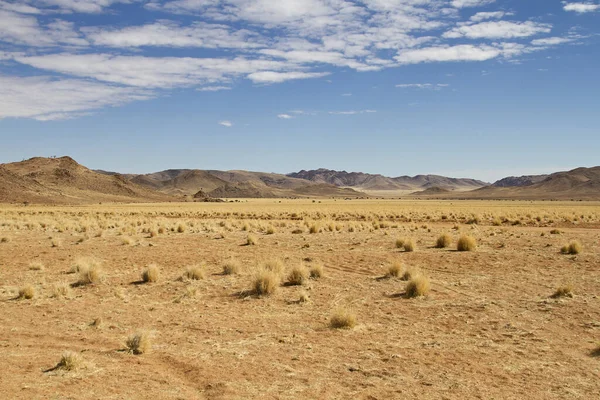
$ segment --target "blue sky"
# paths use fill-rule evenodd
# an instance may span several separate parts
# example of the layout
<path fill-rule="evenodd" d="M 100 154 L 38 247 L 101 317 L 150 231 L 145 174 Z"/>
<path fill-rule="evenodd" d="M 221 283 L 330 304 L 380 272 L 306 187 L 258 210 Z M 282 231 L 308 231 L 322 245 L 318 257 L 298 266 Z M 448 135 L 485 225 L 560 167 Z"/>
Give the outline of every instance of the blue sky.
<path fill-rule="evenodd" d="M 492 181 L 505 176 L 551 172 L 582 166 L 599 165 L 600 135 L 600 1 L 517 0 L 0 0 L 0 162 L 11 162 L 34 156 L 69 155 L 88 167 L 134 173 L 152 172 L 168 168 L 241 169 L 283 173 L 320 167 L 377 173 L 393 176 L 432 173 Z"/>

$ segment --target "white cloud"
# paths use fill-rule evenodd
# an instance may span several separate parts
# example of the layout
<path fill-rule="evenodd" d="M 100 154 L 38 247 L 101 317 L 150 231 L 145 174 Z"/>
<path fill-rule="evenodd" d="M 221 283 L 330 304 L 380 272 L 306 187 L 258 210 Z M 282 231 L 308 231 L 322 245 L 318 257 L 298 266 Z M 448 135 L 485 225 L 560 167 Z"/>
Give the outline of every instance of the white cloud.
<path fill-rule="evenodd" d="M 225 120 L 224 121 L 220 121 L 218 124 L 225 127 L 229 128 L 233 126 L 233 123 L 231 121 Z"/>
<path fill-rule="evenodd" d="M 227 25 L 198 22 L 188 26 L 182 26 L 172 21 L 159 21 L 152 24 L 140 26 L 133 26 L 120 29 L 92 28 L 81 29 L 90 41 L 98 46 L 116 47 L 120 48 L 150 46 L 173 47 L 233 48 L 242 49 L 265 47 L 267 40 L 248 30 L 233 30 Z"/>
<path fill-rule="evenodd" d="M 588 2 L 579 2 L 573 3 L 563 2 L 563 9 L 566 11 L 570 11 L 580 13 L 595 12 L 600 10 L 600 4 L 595 4 Z"/>
<path fill-rule="evenodd" d="M 317 78 L 323 77 L 331 74 L 327 72 L 320 73 L 298 72 L 284 72 L 264 71 L 262 72 L 256 72 L 249 75 L 248 76 L 249 79 L 256 83 L 279 83 L 291 80 Z"/>
<path fill-rule="evenodd" d="M 532 45 L 537 46 L 553 46 L 571 42 L 575 40 L 574 38 L 562 37 L 550 37 L 548 38 L 536 39 L 532 41 L 531 42 Z"/>
<path fill-rule="evenodd" d="M 329 114 L 332 115 L 353 115 L 369 113 L 375 113 L 378 111 L 374 110 L 370 110 L 369 109 L 365 110 L 361 110 L 341 111 L 330 111 Z"/>
<path fill-rule="evenodd" d="M 225 86 L 205 86 L 207 87 L 203 87 L 196 89 L 197 91 L 208 92 L 213 92 L 220 91 L 231 90 L 231 87 Z"/>
<path fill-rule="evenodd" d="M 421 83 L 413 84 L 415 83 L 411 84 L 397 84 L 396 87 L 399 88 L 409 88 L 433 90 L 442 90 L 440 89 L 450 86 L 447 84 L 441 84 Z"/>
<path fill-rule="evenodd" d="M 487 5 L 495 2 L 495 0 L 452 0 L 451 3 L 453 7 L 457 8 L 478 7 Z"/>
<path fill-rule="evenodd" d="M 281 119 L 291 119 L 296 118 L 288 114 L 279 114 L 277 117 Z"/>
<path fill-rule="evenodd" d="M 32 46 L 33 47 L 50 47 L 60 45 L 84 46 L 88 44 L 74 29 L 74 23 L 61 20 L 54 20 L 44 26 L 40 25 L 36 16 L 23 14 L 11 11 L 0 9 L 0 42 L 4 41 L 12 44 Z"/>
<path fill-rule="evenodd" d="M 134 101 L 151 99 L 154 95 L 149 91 L 90 82 L 82 80 L 70 79 L 58 79 L 47 77 L 15 77 L 0 75 L 0 119 L 12 117 L 17 118 L 32 118 L 45 121 L 49 120 L 66 119 L 88 114 L 90 111 L 106 107 L 119 106 Z"/>
<path fill-rule="evenodd" d="M 0 9 L 5 9 L 3 10 L 11 11 L 23 14 L 42 14 L 41 10 L 37 8 L 26 4 L 18 3 L 12 3 L 5 1 L 0 1 Z"/>
<path fill-rule="evenodd" d="M 352 93 L 345 93 L 340 96 L 347 97 L 351 97 L 352 95 Z"/>
<path fill-rule="evenodd" d="M 489 21 L 471 25 L 466 25 L 454 28 L 442 35 L 446 38 L 459 38 L 464 37 L 472 39 L 495 39 L 518 38 L 527 37 L 542 33 L 547 33 L 551 31 L 551 25 L 533 22 L 529 21 L 523 22 L 495 21 Z"/>
<path fill-rule="evenodd" d="M 37 0 L 36 3 L 58 8 L 60 10 L 71 11 L 81 13 L 98 13 L 103 12 L 105 8 L 117 3 L 131 3 L 140 0 Z"/>
<path fill-rule="evenodd" d="M 471 16 L 469 20 L 473 22 L 480 22 L 485 20 L 494 19 L 500 19 L 506 16 L 509 16 L 514 15 L 513 13 L 501 11 L 497 11 L 495 12 L 479 12 L 472 16 Z"/>
<path fill-rule="evenodd" d="M 502 51 L 495 47 L 487 45 L 459 45 L 455 46 L 439 46 L 403 51 L 398 54 L 395 58 L 400 64 L 415 64 L 427 62 L 449 62 L 472 61 L 486 61 L 497 57 L 501 55 Z"/>

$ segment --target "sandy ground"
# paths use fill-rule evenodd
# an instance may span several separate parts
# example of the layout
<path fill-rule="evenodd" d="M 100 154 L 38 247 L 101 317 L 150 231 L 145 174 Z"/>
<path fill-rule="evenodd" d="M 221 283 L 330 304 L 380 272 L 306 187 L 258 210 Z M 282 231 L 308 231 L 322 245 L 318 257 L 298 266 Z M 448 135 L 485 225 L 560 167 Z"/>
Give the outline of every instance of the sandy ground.
<path fill-rule="evenodd" d="M 437 217 L 453 208 L 448 202 L 417 206 L 422 221 L 407 221 L 397 217 L 408 213 L 409 203 L 361 203 L 339 206 L 331 202 L 311 211 L 311 220 L 301 214 L 315 205 L 306 201 L 300 205 L 252 203 L 231 205 L 186 205 L 184 215 L 172 205 L 150 206 L 138 213 L 126 206 L 102 209 L 102 223 L 95 208 L 0 208 L 0 272 L 0 392 L 5 399 L 238 399 L 246 398 L 289 399 L 295 398 L 350 399 L 428 398 L 433 399 L 555 399 L 600 397 L 600 359 L 595 352 L 600 342 L 600 244 L 599 205 L 582 203 L 563 204 L 552 216 L 553 205 L 510 204 L 513 216 L 523 215 L 523 224 L 490 225 L 485 210 L 506 211 L 496 203 L 478 203 L 476 208 L 485 218 L 477 224 L 467 224 L 462 220 L 470 206 L 444 221 Z M 287 267 L 323 263 L 326 276 L 299 286 L 280 286 L 273 295 L 260 297 L 239 295 L 251 288 L 254 269 L 265 259 L 281 258 Z M 412 300 L 402 297 L 407 282 L 384 277 L 389 264 L 398 259 L 407 267 L 419 267 L 431 280 L 431 293 Z M 55 284 L 76 282 L 79 276 L 68 272 L 81 256 L 101 260 L 106 278 L 103 283 L 73 287 L 68 298 L 52 297 Z M 437 236 L 446 231 L 456 240 L 462 233 L 474 236 L 479 244 L 475 253 L 433 248 Z M 153 336 L 151 351 L 137 356 L 126 351 L 125 338 L 141 329 Z M 355 312 L 358 324 L 352 329 L 330 329 L 328 320 L 337 307 Z M 65 350 L 79 353 L 83 362 L 77 370 L 54 369 Z M 141 270 L 151 262 L 160 265 L 161 277 L 157 283 L 139 284 Z M 206 279 L 194 281 L 180 278 L 188 265 L 205 263 Z M 231 256 L 240 261 L 243 267 L 239 275 L 221 275 L 223 263 Z M 558 250 L 571 240 L 581 241 L 583 253 L 565 256 Z M 417 244 L 416 252 L 405 252 L 394 245 L 398 237 L 411 237 Z M 36 293 L 32 299 L 16 299 L 20 286 L 32 284 Z M 551 298 L 557 287 L 572 284 L 574 297 Z M 311 234 L 308 226 L 321 211 L 323 231 Z M 259 243 L 246 247 L 245 222 Z M 586 216 L 578 221 L 559 220 L 560 213 Z M 166 232 L 151 237 L 149 230 L 166 225 Z M 369 206 L 384 225 L 375 229 Z M 42 262 L 43 270 L 30 269 L 31 262 Z M 273 234 L 263 232 L 266 223 L 276 228 Z M 184 221 L 184 233 L 177 233 L 176 225 Z M 311 300 L 298 302 L 303 291 Z M 238 215 L 216 215 L 229 209 Z M 327 221 L 339 225 L 329 232 Z M 101 317 L 100 327 L 91 323 Z M 557 226 L 561 234 L 549 233 Z"/>

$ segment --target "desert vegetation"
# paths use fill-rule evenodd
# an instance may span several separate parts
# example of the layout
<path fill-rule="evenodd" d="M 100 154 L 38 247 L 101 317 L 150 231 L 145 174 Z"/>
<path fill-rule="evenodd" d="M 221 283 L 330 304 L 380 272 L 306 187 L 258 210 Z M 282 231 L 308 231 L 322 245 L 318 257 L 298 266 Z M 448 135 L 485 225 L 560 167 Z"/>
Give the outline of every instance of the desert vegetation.
<path fill-rule="evenodd" d="M 594 315 L 600 312 L 594 296 L 600 289 L 593 267 L 599 263 L 600 206 L 589 202 L 461 202 L 369 200 L 364 201 L 267 199 L 235 203 L 126 205 L 103 205 L 69 207 L 1 206 L 0 227 L 2 267 L 0 335 L 3 339 L 2 371 L 27 383 L 28 398 L 45 398 L 68 387 L 71 397 L 86 398 L 86 381 L 98 387 L 98 398 L 111 396 L 105 385 L 117 385 L 114 376 L 121 376 L 120 395 L 136 399 L 135 383 L 159 371 L 165 377 L 148 384 L 163 391 L 176 385 L 180 398 L 195 398 L 201 385 L 208 397 L 239 398 L 258 397 L 267 390 L 275 397 L 284 397 L 289 386 L 302 398 L 397 397 L 437 397 L 450 387 L 449 397 L 519 397 L 530 394 L 531 388 L 507 371 L 507 364 L 516 371 L 530 369 L 529 359 L 519 352 L 536 353 L 543 342 L 544 352 L 537 355 L 548 364 L 544 373 L 530 377 L 535 384 L 546 387 L 572 387 L 574 375 L 590 394 L 600 388 L 588 373 L 599 361 L 590 350 L 599 339 Z M 58 354 L 75 350 L 52 372 L 52 380 L 43 381 L 46 368 L 56 364 Z M 7 379 L 0 384 L 5 393 L 22 393 L 21 384 Z M 470 368 L 474 359 L 489 366 L 488 372 Z M 461 378 L 445 370 L 448 359 Z M 343 385 L 338 377 L 348 373 L 349 385 Z M 557 388 L 555 394 L 568 397 L 569 391 Z M 315 377 L 314 371 L 335 369 Z M 308 386 L 301 383 L 304 378 L 314 383 Z"/>

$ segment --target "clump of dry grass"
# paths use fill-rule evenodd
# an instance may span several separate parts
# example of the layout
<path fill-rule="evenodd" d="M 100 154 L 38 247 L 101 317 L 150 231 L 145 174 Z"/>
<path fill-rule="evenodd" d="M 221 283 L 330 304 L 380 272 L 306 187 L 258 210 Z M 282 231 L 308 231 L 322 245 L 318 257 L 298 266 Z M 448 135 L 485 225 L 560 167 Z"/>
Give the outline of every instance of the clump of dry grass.
<path fill-rule="evenodd" d="M 32 299 L 35 295 L 36 293 L 35 289 L 32 285 L 28 284 L 19 289 L 18 294 L 18 299 Z"/>
<path fill-rule="evenodd" d="M 261 264 L 261 268 L 276 273 L 277 275 L 281 275 L 285 268 L 284 262 L 279 259 L 270 259 L 265 261 Z"/>
<path fill-rule="evenodd" d="M 74 272 L 79 272 L 80 276 L 78 281 L 75 285 L 80 285 L 95 284 L 103 282 L 104 276 L 100 261 L 93 259 L 80 259 L 73 265 L 72 270 Z"/>
<path fill-rule="evenodd" d="M 435 247 L 438 248 L 446 248 L 450 246 L 452 242 L 452 237 L 449 233 L 444 233 L 437 238 Z"/>
<path fill-rule="evenodd" d="M 310 298 L 307 292 L 306 291 L 302 291 L 300 294 L 298 302 L 301 303 L 305 303 L 310 301 Z"/>
<path fill-rule="evenodd" d="M 9 243 L 11 239 L 8 237 L 4 237 L 0 238 L 0 243 Z"/>
<path fill-rule="evenodd" d="M 74 352 L 70 351 L 67 351 L 63 353 L 59 362 L 55 368 L 67 371 L 73 371 L 78 369 L 83 366 L 83 360 L 79 353 Z"/>
<path fill-rule="evenodd" d="M 318 233 L 321 229 L 318 223 L 312 223 L 309 228 L 309 232 L 310 234 L 314 234 Z"/>
<path fill-rule="evenodd" d="M 288 285 L 300 285 L 304 284 L 307 280 L 309 276 L 309 272 L 304 265 L 298 265 L 293 267 L 288 275 L 287 280 Z"/>
<path fill-rule="evenodd" d="M 400 277 L 401 274 L 403 269 L 402 264 L 398 261 L 394 261 L 388 266 L 386 276 L 389 277 Z"/>
<path fill-rule="evenodd" d="M 357 323 L 357 319 L 355 314 L 347 310 L 342 308 L 337 308 L 333 313 L 330 319 L 330 327 L 332 328 L 339 329 L 344 328 L 349 329 L 354 327 Z"/>
<path fill-rule="evenodd" d="M 250 234 L 247 236 L 246 245 L 255 245 L 258 243 L 258 239 L 255 235 L 251 234 Z"/>
<path fill-rule="evenodd" d="M 561 253 L 566 254 L 570 254 L 575 255 L 581 253 L 582 249 L 582 246 L 580 242 L 576 241 L 572 241 L 567 245 L 563 246 L 561 249 Z"/>
<path fill-rule="evenodd" d="M 561 231 L 558 229 L 552 229 L 550 232 L 550 234 L 561 234 Z"/>
<path fill-rule="evenodd" d="M 179 233 L 183 233 L 185 232 L 187 228 L 185 224 L 183 223 L 179 223 L 177 226 L 177 232 Z"/>
<path fill-rule="evenodd" d="M 406 269 L 405 267 L 400 277 L 402 281 L 408 281 L 414 277 L 420 274 L 420 270 L 416 267 L 407 267 Z"/>
<path fill-rule="evenodd" d="M 149 333 L 144 331 L 140 331 L 128 337 L 125 343 L 127 348 L 130 353 L 137 355 L 148 353 L 151 349 L 151 338 Z"/>
<path fill-rule="evenodd" d="M 457 243 L 457 250 L 462 252 L 463 251 L 475 251 L 477 246 L 476 240 L 472 237 L 467 235 L 462 235 L 459 239 Z"/>
<path fill-rule="evenodd" d="M 395 244 L 396 248 L 403 248 L 406 240 L 405 238 L 398 238 L 397 240 L 396 238 Z"/>
<path fill-rule="evenodd" d="M 275 232 L 275 228 L 271 225 L 269 225 L 266 230 L 265 233 L 269 235 L 274 234 Z"/>
<path fill-rule="evenodd" d="M 406 287 L 406 297 L 409 298 L 424 296 L 430 291 L 430 280 L 425 275 L 420 274 L 411 278 L 408 283 Z"/>
<path fill-rule="evenodd" d="M 91 326 L 95 328 L 99 328 L 102 327 L 103 323 L 103 319 L 101 317 L 97 317 L 90 323 L 90 327 Z"/>
<path fill-rule="evenodd" d="M 416 245 L 413 239 L 405 239 L 403 246 L 405 252 L 411 252 L 415 251 L 416 247 Z"/>
<path fill-rule="evenodd" d="M 569 297 L 573 297 L 574 294 L 572 285 L 568 284 L 570 285 L 565 285 L 558 287 L 554 293 L 551 297 L 554 298 Z"/>
<path fill-rule="evenodd" d="M 155 264 L 150 264 L 143 270 L 142 275 L 142 281 L 146 283 L 154 283 L 158 281 L 160 276 L 160 271 L 159 267 Z"/>
<path fill-rule="evenodd" d="M 224 263 L 223 268 L 223 274 L 226 275 L 232 275 L 240 273 L 241 265 L 239 261 L 232 258 Z"/>
<path fill-rule="evenodd" d="M 52 291 L 52 297 L 57 298 L 66 298 L 71 297 L 72 293 L 71 286 L 66 283 L 60 283 L 54 285 Z"/>
<path fill-rule="evenodd" d="M 132 238 L 128 237 L 123 237 L 121 240 L 121 244 L 125 246 L 129 246 L 134 244 L 134 240 Z"/>
<path fill-rule="evenodd" d="M 324 268 L 322 264 L 315 264 L 310 266 L 309 271 L 310 278 L 314 279 L 318 279 L 324 276 Z"/>
<path fill-rule="evenodd" d="M 255 274 L 253 281 L 253 293 L 260 296 L 266 295 L 270 295 L 274 293 L 280 284 L 280 275 L 273 271 L 267 269 L 261 268 Z"/>
<path fill-rule="evenodd" d="M 60 247 L 62 246 L 62 242 L 61 240 L 57 238 L 53 238 L 51 241 L 51 247 L 55 248 Z"/>
<path fill-rule="evenodd" d="M 29 264 L 29 269 L 35 271 L 43 271 L 44 269 L 44 264 L 38 261 L 34 261 Z"/>
<path fill-rule="evenodd" d="M 186 270 L 184 274 L 184 277 L 191 280 L 200 280 L 205 278 L 205 271 L 203 266 L 199 265 L 194 265 L 186 268 Z"/>

